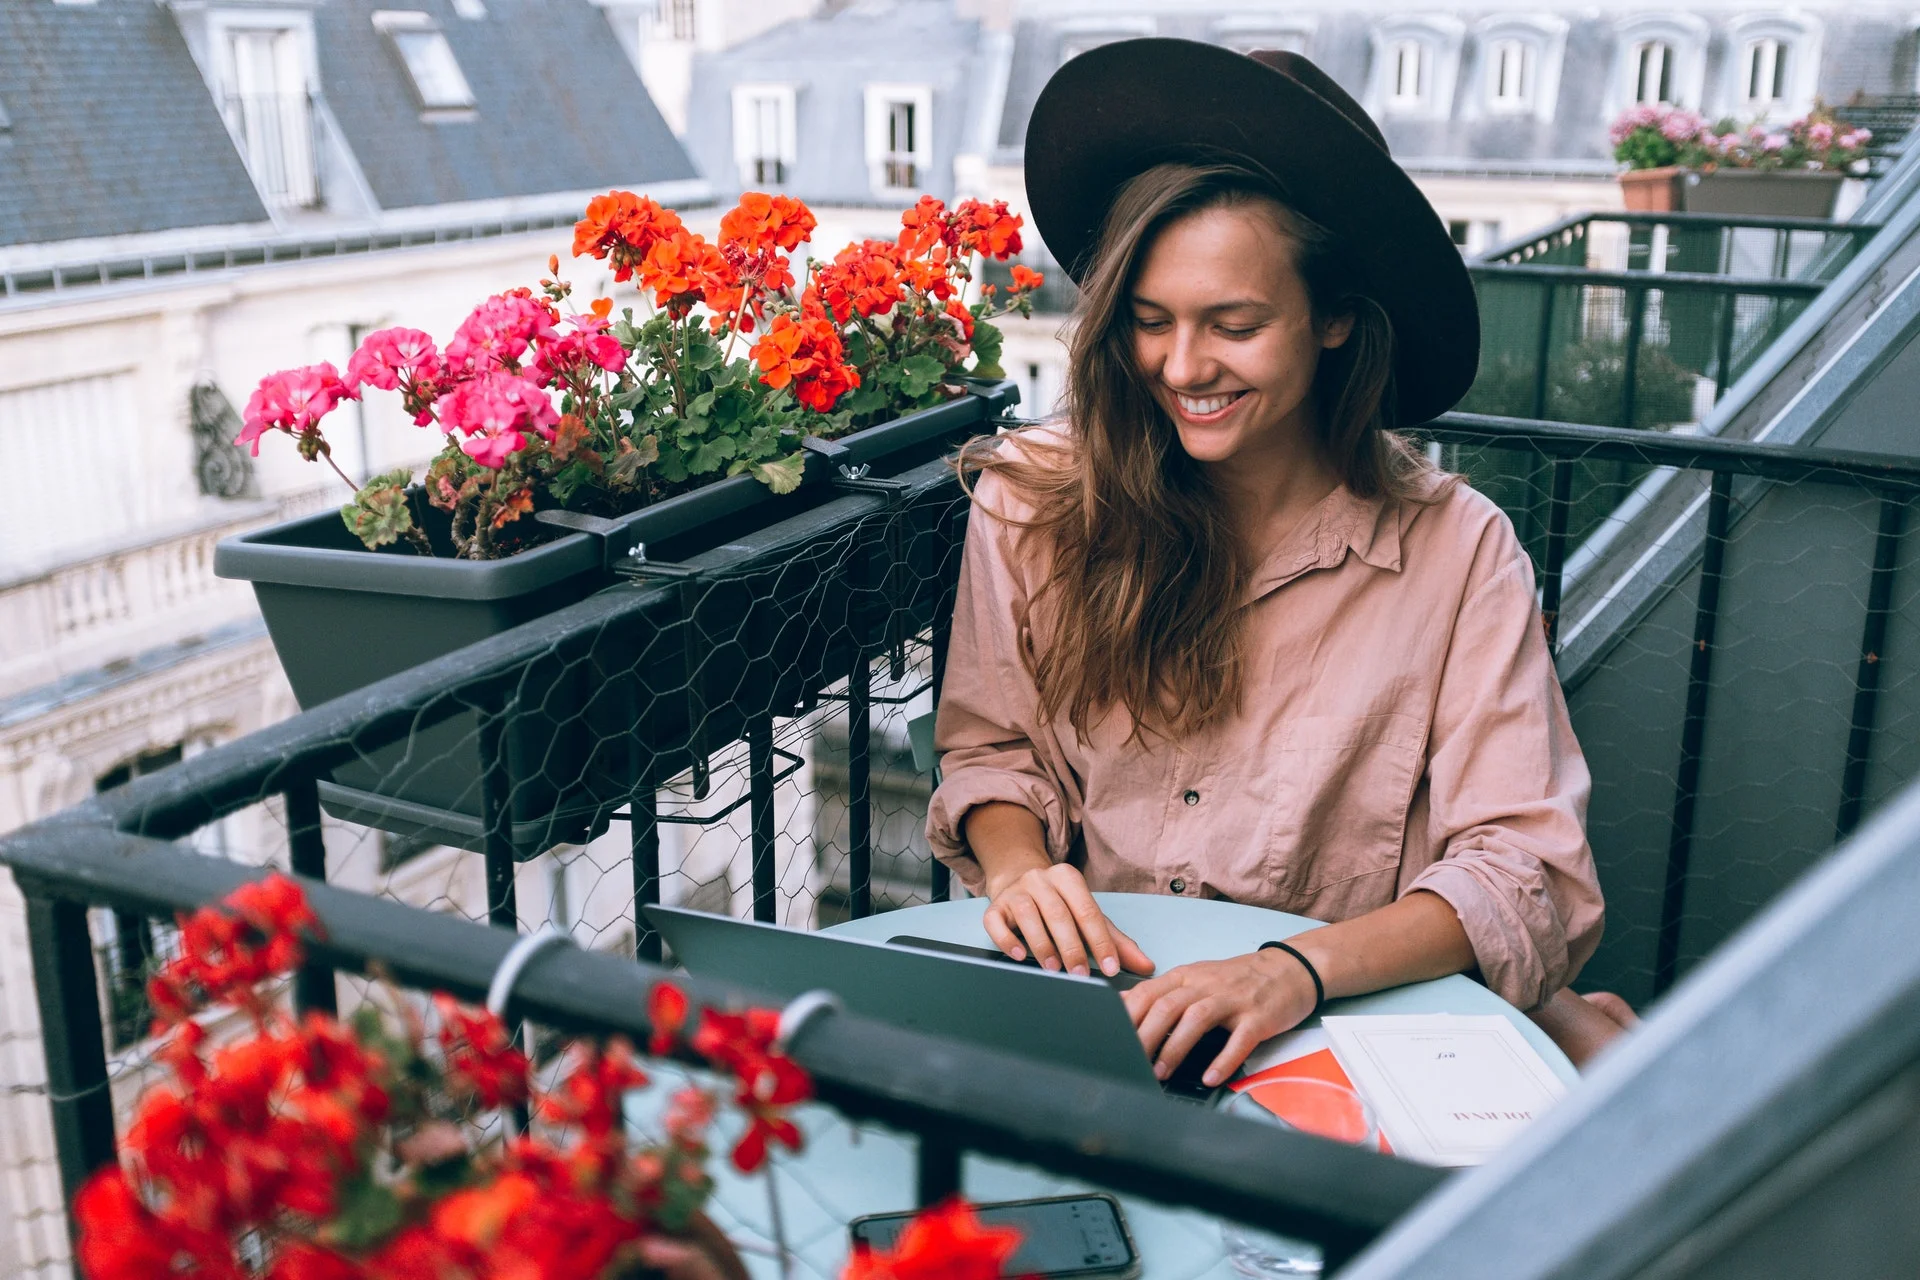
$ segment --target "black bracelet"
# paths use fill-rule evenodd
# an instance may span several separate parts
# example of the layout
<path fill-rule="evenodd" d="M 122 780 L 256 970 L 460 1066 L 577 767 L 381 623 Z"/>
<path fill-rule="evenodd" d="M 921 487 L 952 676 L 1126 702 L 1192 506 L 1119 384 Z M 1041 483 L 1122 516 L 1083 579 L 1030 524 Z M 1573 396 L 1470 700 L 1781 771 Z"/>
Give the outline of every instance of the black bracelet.
<path fill-rule="evenodd" d="M 1286 942 L 1278 941 L 1271 941 L 1261 944 L 1259 950 L 1275 949 L 1283 951 L 1295 958 L 1304 967 L 1312 982 L 1316 993 L 1315 1003 L 1309 1017 L 1317 1015 L 1326 1002 L 1325 990 L 1322 980 L 1315 967 L 1303 953 Z"/>

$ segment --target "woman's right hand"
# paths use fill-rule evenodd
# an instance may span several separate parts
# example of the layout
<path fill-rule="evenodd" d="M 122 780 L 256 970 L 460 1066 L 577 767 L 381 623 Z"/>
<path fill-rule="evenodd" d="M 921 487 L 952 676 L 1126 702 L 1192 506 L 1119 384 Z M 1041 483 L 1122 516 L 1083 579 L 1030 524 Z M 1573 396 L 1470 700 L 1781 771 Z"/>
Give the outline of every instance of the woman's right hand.
<path fill-rule="evenodd" d="M 1029 952 L 1047 969 L 1088 975 L 1090 960 L 1109 978 L 1122 970 L 1151 975 L 1155 966 L 1136 943 L 1109 920 L 1099 908 L 1078 869 L 1064 862 L 1026 868 L 988 886 L 991 900 L 984 917 L 985 930 L 1000 949 L 1015 960 L 1024 960 Z"/>

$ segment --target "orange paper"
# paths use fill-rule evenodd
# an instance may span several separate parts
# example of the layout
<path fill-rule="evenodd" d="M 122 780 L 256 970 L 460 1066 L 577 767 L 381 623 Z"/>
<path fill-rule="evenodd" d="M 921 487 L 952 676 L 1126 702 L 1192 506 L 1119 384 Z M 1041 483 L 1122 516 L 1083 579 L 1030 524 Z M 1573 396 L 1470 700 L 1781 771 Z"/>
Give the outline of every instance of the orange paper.
<path fill-rule="evenodd" d="M 1235 1092 L 1251 1093 L 1261 1105 L 1290 1124 L 1311 1131 L 1310 1126 L 1298 1121 L 1300 1092 L 1288 1088 L 1289 1082 L 1307 1080 L 1326 1082 L 1352 1090 L 1354 1086 L 1331 1050 L 1323 1049 L 1282 1063 L 1236 1081 L 1230 1086 Z M 1383 1133 L 1379 1140 L 1379 1149 L 1390 1154 L 1392 1149 Z"/>

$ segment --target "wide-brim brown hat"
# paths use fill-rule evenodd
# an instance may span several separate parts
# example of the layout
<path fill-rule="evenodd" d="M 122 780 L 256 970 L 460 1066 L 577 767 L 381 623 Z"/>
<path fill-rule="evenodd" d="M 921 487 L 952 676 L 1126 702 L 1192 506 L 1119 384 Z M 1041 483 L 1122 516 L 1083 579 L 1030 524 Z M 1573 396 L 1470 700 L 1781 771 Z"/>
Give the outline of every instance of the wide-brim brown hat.
<path fill-rule="evenodd" d="M 1394 328 L 1399 424 L 1417 425 L 1456 405 L 1476 375 L 1479 345 L 1478 305 L 1461 253 L 1428 201 L 1391 156 L 1377 127 L 1358 104 L 1310 61 L 1293 53 L 1261 51 L 1249 56 L 1214 45 L 1172 38 L 1141 38 L 1100 45 L 1063 65 L 1045 86 L 1030 116 L 1025 153 L 1027 194 L 1033 225 L 1055 258 L 1077 282 L 1090 267 L 1101 225 L 1121 185 L 1152 166 L 1169 161 L 1239 159 L 1276 180 L 1287 203 L 1334 234 L 1356 263 L 1366 293 L 1384 308 Z"/>

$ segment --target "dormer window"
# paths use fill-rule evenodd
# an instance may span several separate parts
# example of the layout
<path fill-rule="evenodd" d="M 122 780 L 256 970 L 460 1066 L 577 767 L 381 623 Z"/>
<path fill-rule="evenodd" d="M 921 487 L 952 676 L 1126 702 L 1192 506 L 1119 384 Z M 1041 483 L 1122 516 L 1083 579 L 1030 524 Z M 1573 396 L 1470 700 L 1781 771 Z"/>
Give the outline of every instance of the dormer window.
<path fill-rule="evenodd" d="M 1742 53 L 1742 80 L 1745 102 L 1752 109 L 1764 112 L 1788 98 L 1788 77 L 1791 49 L 1787 43 L 1775 37 L 1764 37 L 1747 42 Z"/>
<path fill-rule="evenodd" d="M 429 115 L 466 117 L 475 104 L 474 96 L 445 35 L 426 13 L 414 11 L 375 11 L 373 25 L 387 34 L 411 79 L 423 111 Z"/>
<path fill-rule="evenodd" d="M 1431 59 L 1424 44 L 1416 40 L 1405 39 L 1394 42 L 1390 52 L 1390 86 L 1388 102 L 1391 107 L 1412 108 L 1424 105 L 1429 75 L 1428 64 Z"/>
<path fill-rule="evenodd" d="M 1816 18 L 1798 12 L 1762 14 L 1737 18 L 1727 24 L 1732 57 L 1728 60 L 1720 109 L 1730 115 L 1784 120 L 1807 110 L 1814 104 L 1817 74 L 1821 59 L 1822 26 Z"/>
<path fill-rule="evenodd" d="M 781 185 L 790 180 L 797 150 L 795 86 L 789 85 L 745 84 L 733 88 L 734 153 L 742 184 L 751 188 Z"/>
<path fill-rule="evenodd" d="M 1103 18 L 1069 19 L 1058 24 L 1061 40 L 1059 61 L 1063 64 L 1097 47 L 1123 40 L 1155 35 L 1153 19 Z"/>
<path fill-rule="evenodd" d="M 1516 39 L 1504 39 L 1493 42 L 1489 58 L 1489 101 L 1495 109 L 1521 112 L 1530 106 L 1534 75 L 1532 47 Z"/>
<path fill-rule="evenodd" d="M 1214 25 L 1214 36 L 1218 43 L 1243 54 L 1259 51 L 1282 51 L 1303 55 L 1309 52 L 1315 21 L 1313 17 L 1304 15 L 1261 15 L 1220 18 Z"/>
<path fill-rule="evenodd" d="M 1619 23 L 1613 72 L 1605 100 L 1605 113 L 1611 115 L 1631 105 L 1666 105 L 1706 111 L 1706 54 L 1712 32 L 1704 19 L 1692 13 L 1633 14 Z"/>
<path fill-rule="evenodd" d="M 1530 114 L 1542 121 L 1551 120 L 1555 109 L 1568 25 L 1565 20 L 1550 14 L 1506 13 L 1483 20 L 1476 29 L 1480 94 L 1477 105 L 1493 116 Z"/>
<path fill-rule="evenodd" d="M 869 85 L 866 94 L 866 152 L 872 188 L 880 195 L 912 194 L 927 184 L 931 168 L 931 89 L 925 86 Z"/>
<path fill-rule="evenodd" d="M 210 16 L 217 102 L 232 137 L 268 209 L 278 212 L 319 207 L 321 196 L 313 86 L 315 82 L 311 29 L 304 16 L 228 11 Z"/>
<path fill-rule="evenodd" d="M 1633 102 L 1644 105 L 1672 104 L 1675 100 L 1673 93 L 1673 73 L 1675 62 L 1675 50 L 1671 44 L 1658 40 L 1640 41 L 1633 46 L 1632 61 L 1634 81 Z"/>
<path fill-rule="evenodd" d="M 1374 29 L 1373 67 L 1364 104 L 1374 113 L 1433 119 L 1446 119 L 1452 108 L 1465 27 L 1457 20 L 1442 13 L 1386 18 Z"/>

